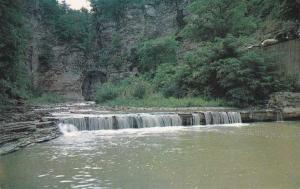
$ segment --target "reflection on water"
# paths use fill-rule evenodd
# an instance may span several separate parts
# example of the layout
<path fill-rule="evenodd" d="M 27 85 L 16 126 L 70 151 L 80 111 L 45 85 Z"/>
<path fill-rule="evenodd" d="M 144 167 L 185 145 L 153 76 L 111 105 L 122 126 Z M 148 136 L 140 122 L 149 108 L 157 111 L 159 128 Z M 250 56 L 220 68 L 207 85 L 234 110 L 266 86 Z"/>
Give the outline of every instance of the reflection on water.
<path fill-rule="evenodd" d="M 155 128 L 132 130 L 85 132 L 78 132 L 44 144 L 35 145 L 18 152 L 1 157 L 0 162 L 0 186 L 5 189 L 76 188 L 94 189 L 113 188 L 135 189 L 148 188 L 180 189 L 185 188 L 226 188 L 230 189 L 249 188 L 300 188 L 300 122 L 281 122 L 277 123 L 258 124 L 242 127 L 225 127 L 187 127 Z"/>

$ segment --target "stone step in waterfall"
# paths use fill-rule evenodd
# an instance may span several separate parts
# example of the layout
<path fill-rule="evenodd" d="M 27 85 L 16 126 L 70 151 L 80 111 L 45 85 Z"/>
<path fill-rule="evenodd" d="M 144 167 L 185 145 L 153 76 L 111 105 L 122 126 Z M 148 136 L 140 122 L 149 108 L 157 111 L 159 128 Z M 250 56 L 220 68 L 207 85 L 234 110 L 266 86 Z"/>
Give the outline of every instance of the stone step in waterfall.
<path fill-rule="evenodd" d="M 240 113 L 236 112 L 196 112 L 198 113 L 186 114 L 168 113 L 146 114 L 126 114 L 104 115 L 84 115 L 64 118 L 60 118 L 61 123 L 74 125 L 79 131 L 92 130 L 114 130 L 118 129 L 139 128 L 162 127 L 179 126 L 185 126 L 208 125 L 214 125 L 227 124 L 242 123 L 241 117 Z"/>

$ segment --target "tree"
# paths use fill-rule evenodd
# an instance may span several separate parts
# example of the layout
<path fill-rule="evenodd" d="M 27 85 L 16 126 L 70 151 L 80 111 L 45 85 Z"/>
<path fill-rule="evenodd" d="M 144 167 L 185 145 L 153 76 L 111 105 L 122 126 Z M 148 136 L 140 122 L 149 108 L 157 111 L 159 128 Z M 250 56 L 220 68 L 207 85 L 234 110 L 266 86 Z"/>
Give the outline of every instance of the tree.
<path fill-rule="evenodd" d="M 189 22 L 187 26 L 184 31 L 186 35 L 197 39 L 204 40 L 211 40 L 217 37 L 225 38 L 227 34 L 231 34 L 235 36 L 248 35 L 255 31 L 257 24 L 254 17 L 247 14 L 248 9 L 246 0 L 197 0 L 188 7 L 192 14 L 189 19 Z"/>
<path fill-rule="evenodd" d="M 293 84 L 282 78 L 275 63 L 273 55 L 269 55 L 259 50 L 255 51 L 254 50 L 248 51 L 243 50 L 243 42 L 240 38 L 236 38 L 229 34 L 226 38 L 219 38 L 212 42 L 209 42 L 204 45 L 195 52 L 186 57 L 186 62 L 189 66 L 188 72 L 189 74 L 186 78 L 182 78 L 184 84 L 192 93 L 192 95 L 200 95 L 225 98 L 237 106 L 245 106 L 258 104 L 262 104 L 269 95 L 274 92 L 289 90 L 293 90 Z"/>
<path fill-rule="evenodd" d="M 93 13 L 98 17 L 100 16 L 100 17 L 108 19 L 112 19 L 118 26 L 120 24 L 121 20 L 124 16 L 126 10 L 129 5 L 144 3 L 140 0 L 90 0 L 92 8 Z"/>
<path fill-rule="evenodd" d="M 0 97 L 2 101 L 0 104 L 10 99 L 14 99 L 22 97 L 27 86 L 26 72 L 25 61 L 25 32 L 23 24 L 22 11 L 22 0 L 0 0 Z"/>
<path fill-rule="evenodd" d="M 140 45 L 138 55 L 139 53 L 140 67 L 140 71 L 145 73 L 146 71 L 151 76 L 155 71 L 158 65 L 164 64 L 167 63 L 176 64 L 176 56 L 178 45 L 177 41 L 173 40 L 175 39 L 171 37 L 166 37 L 164 38 L 160 38 L 153 40 L 146 41 Z"/>

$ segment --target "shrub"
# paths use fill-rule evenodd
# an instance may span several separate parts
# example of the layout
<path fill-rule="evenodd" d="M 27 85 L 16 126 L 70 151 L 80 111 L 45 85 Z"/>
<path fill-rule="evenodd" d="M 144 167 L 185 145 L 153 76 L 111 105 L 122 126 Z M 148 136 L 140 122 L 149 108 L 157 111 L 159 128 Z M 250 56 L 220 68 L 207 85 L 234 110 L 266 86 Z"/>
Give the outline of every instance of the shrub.
<path fill-rule="evenodd" d="M 47 104 L 53 104 L 62 103 L 66 101 L 66 99 L 61 95 L 54 93 L 44 93 L 38 96 L 32 96 L 26 101 L 30 104 L 36 105 Z"/>
<path fill-rule="evenodd" d="M 176 62 L 176 53 L 178 45 L 178 44 L 173 37 L 166 37 L 164 38 L 159 38 L 154 40 L 150 40 L 145 42 L 141 44 L 138 52 L 140 61 L 140 70 L 145 73 L 146 72 L 150 73 L 154 71 L 158 65 L 160 65 L 166 63 L 171 63 L 175 64 Z"/>
<path fill-rule="evenodd" d="M 190 4 L 189 8 L 192 14 L 191 15 L 188 23 L 183 32 L 184 35 L 191 37 L 195 39 L 206 40 L 211 40 L 217 37 L 225 38 L 228 33 L 230 33 L 236 36 L 243 35 L 248 35 L 255 31 L 257 27 L 257 20 L 253 16 L 248 14 L 248 9 L 246 1 L 232 0 L 198 0 Z"/>
<path fill-rule="evenodd" d="M 153 81 L 155 88 L 159 91 L 166 97 L 174 97 L 179 98 L 183 97 L 187 95 L 189 86 L 184 84 L 186 80 L 186 79 L 190 77 L 190 71 L 186 64 L 177 65 L 177 66 L 173 64 L 163 64 L 158 67 L 158 68 L 155 74 Z"/>
<path fill-rule="evenodd" d="M 206 99 L 199 97 L 194 97 L 176 98 L 172 97 L 170 98 L 166 98 L 162 96 L 159 94 L 153 94 L 143 99 L 127 98 L 125 98 L 119 97 L 111 101 L 106 102 L 105 105 L 114 106 L 120 106 L 141 107 L 209 107 L 224 106 L 228 105 L 225 102 L 219 99 L 213 100 Z"/>
<path fill-rule="evenodd" d="M 97 88 L 96 95 L 96 103 L 102 103 L 111 100 L 116 99 L 114 98 L 118 97 L 119 91 L 118 87 L 114 86 L 112 83 L 106 83 Z"/>
<path fill-rule="evenodd" d="M 293 90 L 293 86 L 287 85 L 287 81 L 281 77 L 279 73 L 272 55 L 268 55 L 261 51 L 260 50 L 256 51 L 253 50 L 249 51 L 242 50 L 240 39 L 232 36 L 228 36 L 224 39 L 218 39 L 212 43 L 208 43 L 193 54 L 187 58 L 187 62 L 190 66 L 190 75 L 183 80 L 187 81 L 183 84 L 195 93 L 199 95 L 225 98 L 237 106 L 241 106 L 254 105 L 263 102 L 271 93 L 284 90 Z"/>
<path fill-rule="evenodd" d="M 121 97 L 128 98 L 132 98 L 143 99 L 147 95 L 152 93 L 153 91 L 152 86 L 149 82 L 145 81 L 142 77 L 130 77 L 120 82 L 118 85 L 120 87 L 121 91 Z"/>
<path fill-rule="evenodd" d="M 139 99 L 143 99 L 145 97 L 146 93 L 146 86 L 142 83 L 137 83 L 134 87 L 133 91 L 132 96 Z"/>

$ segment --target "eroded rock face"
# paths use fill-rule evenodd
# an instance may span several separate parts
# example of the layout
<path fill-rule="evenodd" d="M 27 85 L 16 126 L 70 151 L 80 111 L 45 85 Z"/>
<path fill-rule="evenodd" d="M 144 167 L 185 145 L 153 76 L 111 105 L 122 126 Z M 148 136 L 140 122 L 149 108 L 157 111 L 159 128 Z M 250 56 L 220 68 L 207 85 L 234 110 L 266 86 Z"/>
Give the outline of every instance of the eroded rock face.
<path fill-rule="evenodd" d="M 31 28 L 32 30 L 31 40 L 29 42 L 27 54 L 27 65 L 32 84 L 35 88 L 45 92 L 54 92 L 63 95 L 67 98 L 77 100 L 83 99 L 81 94 L 81 90 L 82 76 L 81 72 L 77 72 L 73 69 L 74 65 L 85 62 L 86 61 L 83 55 L 83 52 L 77 51 L 73 51 L 69 48 L 67 44 L 58 44 L 52 41 L 45 41 L 45 39 L 55 39 L 54 34 L 50 33 L 35 16 L 30 17 L 27 21 L 28 28 Z M 47 53 L 51 54 L 51 59 L 47 61 L 43 60 L 43 53 Z M 43 45 L 48 47 L 47 51 L 43 50 Z"/>
<path fill-rule="evenodd" d="M 284 92 L 277 92 L 279 93 L 275 93 L 270 96 L 270 99 L 268 103 L 268 108 L 278 109 L 291 108 L 300 108 L 300 93 Z"/>
<path fill-rule="evenodd" d="M 106 74 L 102 73 L 104 72 L 96 71 L 91 71 L 86 74 L 82 84 L 82 94 L 85 100 L 90 101 L 95 100 L 96 91 L 97 87 L 98 87 L 105 82 L 106 82 Z"/>
<path fill-rule="evenodd" d="M 44 118 L 46 114 L 44 113 L 26 109 L 22 109 L 3 112 L 0 118 L 0 155 L 1 155 L 16 151 L 24 147 L 34 143 L 39 143 L 48 141 L 56 138 L 61 135 L 59 130 L 55 121 L 51 121 Z"/>
<path fill-rule="evenodd" d="M 103 82 L 102 76 L 93 76 L 85 71 L 94 72 L 101 70 L 103 68 L 89 68 L 85 70 L 74 68 L 77 65 L 95 65 L 93 58 L 86 55 L 78 49 L 72 49 L 72 45 L 57 41 L 54 33 L 41 23 L 40 19 L 34 13 L 26 23 L 32 31 L 32 38 L 29 42 L 28 51 L 28 59 L 27 64 L 32 80 L 32 84 L 37 88 L 47 92 L 55 92 L 63 95 L 71 100 L 81 100 L 84 98 L 91 101 L 94 97 L 95 88 L 98 84 Z M 108 26 L 102 33 L 102 48 L 111 48 L 113 38 L 116 33 L 121 40 L 119 49 L 121 54 L 128 54 L 131 58 L 132 49 L 135 49 L 139 43 L 146 39 L 152 39 L 165 36 L 172 33 L 176 33 L 183 24 L 185 7 L 190 3 L 190 0 L 184 0 L 177 4 L 173 3 L 167 3 L 163 1 L 145 1 L 145 6 L 136 6 L 128 7 L 122 19 L 118 24 L 112 21 L 103 24 Z M 125 76 L 136 75 L 134 61 L 130 58 L 125 60 L 118 68 L 111 68 L 102 70 L 106 76 L 106 80 L 119 80 Z M 51 62 L 48 64 L 43 63 L 41 58 L 42 54 L 51 51 Z M 47 52 L 41 47 L 47 45 Z"/>

